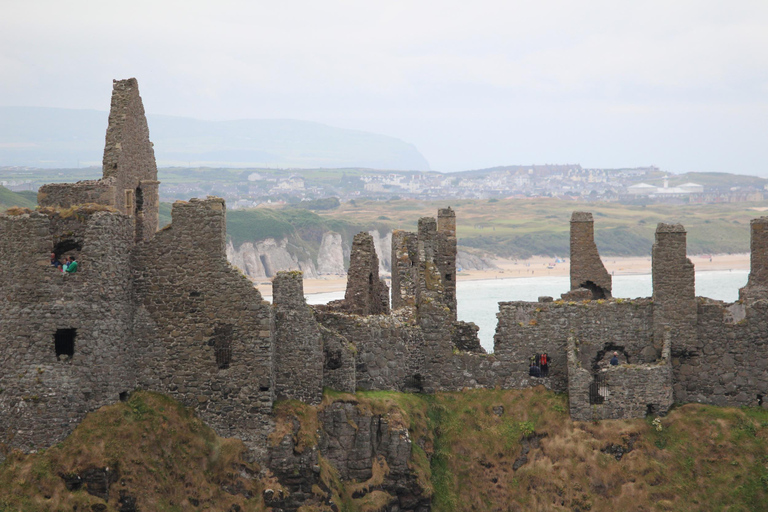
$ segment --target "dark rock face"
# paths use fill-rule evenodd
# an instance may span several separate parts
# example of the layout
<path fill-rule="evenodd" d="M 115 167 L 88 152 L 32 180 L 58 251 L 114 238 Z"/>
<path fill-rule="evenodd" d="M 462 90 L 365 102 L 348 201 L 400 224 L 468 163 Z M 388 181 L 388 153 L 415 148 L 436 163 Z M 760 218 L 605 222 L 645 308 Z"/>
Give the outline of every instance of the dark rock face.
<path fill-rule="evenodd" d="M 338 478 L 355 486 L 347 491 L 347 499 L 357 500 L 364 499 L 375 492 L 389 503 L 382 510 L 404 512 L 425 512 L 430 510 L 431 499 L 419 485 L 416 474 L 409 466 L 412 441 L 406 427 L 399 425 L 396 419 L 362 410 L 357 403 L 341 401 L 331 404 L 317 414 L 320 426 L 318 447 L 298 452 L 294 441 L 299 425 L 295 422 L 293 434 L 286 434 L 278 445 L 271 448 L 269 467 L 280 483 L 288 491 L 288 495 L 281 490 L 267 489 L 264 497 L 267 505 L 286 511 L 292 511 L 303 505 L 322 504 L 333 507 L 333 496 L 340 491 L 329 487 L 320 465 L 332 468 Z"/>
<path fill-rule="evenodd" d="M 92 495 L 108 501 L 109 497 L 110 486 L 118 480 L 118 472 L 116 469 L 104 468 L 89 468 L 82 472 L 82 474 L 71 474 L 61 475 L 66 487 L 69 491 L 76 491 L 82 489 Z"/>

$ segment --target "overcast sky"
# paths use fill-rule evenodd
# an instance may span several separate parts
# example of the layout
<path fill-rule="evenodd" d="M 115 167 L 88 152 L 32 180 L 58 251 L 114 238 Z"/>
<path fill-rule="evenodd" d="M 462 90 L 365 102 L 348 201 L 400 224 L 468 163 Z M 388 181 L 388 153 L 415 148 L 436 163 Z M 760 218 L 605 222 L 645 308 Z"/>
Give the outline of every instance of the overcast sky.
<path fill-rule="evenodd" d="M 217 2 L 155 0 L 150 2 L 0 0 L 0 105 L 108 109 L 112 78 L 138 77 L 146 112 L 208 119 L 271 118 L 300 119 L 390 135 L 415 144 L 436 171 L 454 171 L 508 164 L 579 163 L 588 168 L 655 165 L 672 172 L 723 171 L 768 176 L 768 1 L 527 1 L 338 1 L 334 0 Z"/>

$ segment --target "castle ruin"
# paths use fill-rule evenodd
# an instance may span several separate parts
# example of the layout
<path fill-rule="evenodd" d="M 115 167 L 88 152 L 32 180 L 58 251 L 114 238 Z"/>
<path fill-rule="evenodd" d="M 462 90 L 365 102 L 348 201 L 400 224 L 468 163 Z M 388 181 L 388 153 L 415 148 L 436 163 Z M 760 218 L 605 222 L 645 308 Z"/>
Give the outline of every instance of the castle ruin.
<path fill-rule="evenodd" d="M 378 276 L 378 261 L 369 234 L 355 237 L 345 300 L 311 308 L 304 300 L 301 273 L 283 271 L 274 280 L 274 301 L 270 305 L 243 274 L 229 264 L 225 256 L 226 210 L 223 199 L 211 197 L 173 203 L 171 224 L 158 232 L 158 183 L 153 151 L 135 78 L 114 83 L 101 180 L 42 186 L 37 211 L 16 210 L 0 216 L 0 344 L 0 444 L 30 451 L 59 442 L 92 410 L 127 397 L 137 387 L 165 393 L 187 405 L 221 435 L 239 437 L 261 458 L 266 458 L 273 402 L 284 398 L 319 404 L 324 387 L 350 392 L 358 389 L 427 392 L 487 387 L 521 388 L 540 384 L 569 395 L 571 417 L 576 420 L 637 417 L 665 413 L 675 401 L 737 406 L 759 404 L 768 390 L 768 217 L 752 221 L 752 271 L 739 301 L 731 304 L 694 296 L 694 268 L 686 256 L 686 232 L 680 224 L 659 224 L 653 249 L 653 298 L 626 300 L 611 298 L 611 280 L 596 250 L 591 213 L 575 212 L 571 220 L 571 289 L 559 300 L 500 302 L 493 354 L 486 354 L 478 342 L 476 325 L 456 320 L 456 216 L 450 208 L 439 210 L 437 218 L 420 218 L 417 233 L 397 231 L 392 236 L 392 296 Z M 78 255 L 79 272 L 65 275 L 49 264 L 49 253 Z M 551 363 L 547 377 L 533 378 L 527 373 L 531 354 L 548 353 Z M 608 367 L 607 358 L 618 351 L 622 365 Z"/>

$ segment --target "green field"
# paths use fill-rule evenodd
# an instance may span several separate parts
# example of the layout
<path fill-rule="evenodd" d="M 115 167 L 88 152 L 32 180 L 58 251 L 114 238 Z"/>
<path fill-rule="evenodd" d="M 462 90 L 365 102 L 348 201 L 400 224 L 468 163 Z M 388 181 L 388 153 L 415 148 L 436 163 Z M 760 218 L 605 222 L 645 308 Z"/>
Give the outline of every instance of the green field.
<path fill-rule="evenodd" d="M 456 211 L 459 245 L 483 250 L 500 256 L 524 258 L 532 255 L 567 256 L 569 249 L 569 221 L 572 211 L 589 211 L 593 213 L 595 224 L 595 238 L 601 253 L 607 256 L 649 256 L 658 222 L 683 223 L 688 233 L 688 254 L 729 253 L 749 252 L 749 223 L 751 219 L 761 216 L 768 207 L 768 202 L 677 205 L 627 205 L 616 203 L 590 203 L 541 198 L 528 199 L 441 201 L 359 201 L 344 203 L 336 210 L 317 213 L 326 218 L 354 218 L 357 223 L 382 222 L 398 229 L 415 230 L 419 217 L 435 216 L 438 208 L 450 206 Z"/>

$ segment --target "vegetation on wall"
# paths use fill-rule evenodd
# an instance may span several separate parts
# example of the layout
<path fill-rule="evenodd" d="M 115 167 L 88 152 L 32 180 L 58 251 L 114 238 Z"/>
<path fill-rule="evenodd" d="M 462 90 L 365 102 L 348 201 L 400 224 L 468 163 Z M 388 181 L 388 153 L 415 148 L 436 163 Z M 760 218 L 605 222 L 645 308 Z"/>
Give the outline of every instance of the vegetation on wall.
<path fill-rule="evenodd" d="M 740 511 L 763 510 L 768 496 L 768 410 L 761 408 L 728 408 L 691 404 L 675 408 L 665 418 L 574 423 L 569 419 L 567 397 L 538 387 L 521 390 L 481 390 L 423 395 L 381 391 L 346 394 L 328 391 L 318 408 L 295 402 L 276 403 L 276 431 L 270 442 L 282 439 L 281 426 L 299 424 L 297 450 L 317 445 L 318 409 L 337 401 L 354 401 L 359 409 L 387 416 L 389 425 L 407 426 L 412 442 L 410 468 L 436 512 L 484 510 L 569 510 L 596 511 L 633 510 L 719 510 Z M 139 510 L 237 510 L 264 510 L 261 491 L 278 483 L 257 478 L 259 467 L 247 461 L 241 441 L 219 438 L 189 411 L 171 399 L 153 393 L 136 392 L 126 401 L 91 412 L 66 441 L 37 454 L 10 453 L 0 469 L 0 510 L 118 510 L 120 497 L 134 497 Z M 356 492 L 363 483 L 339 481 L 327 461 L 321 459 L 321 469 L 338 511 L 372 510 Z M 117 475 L 106 500 L 88 493 L 85 485 L 73 490 L 67 489 L 67 479 L 93 468 L 109 468 Z"/>

